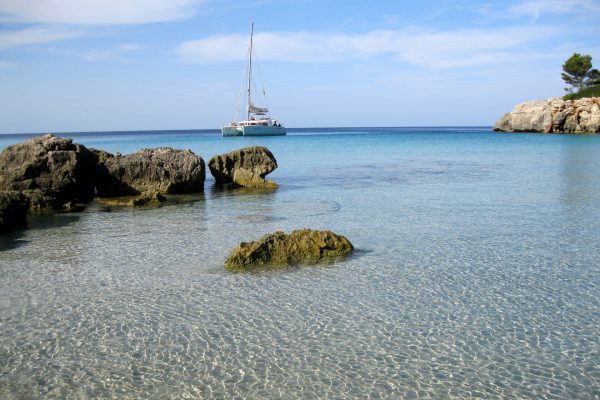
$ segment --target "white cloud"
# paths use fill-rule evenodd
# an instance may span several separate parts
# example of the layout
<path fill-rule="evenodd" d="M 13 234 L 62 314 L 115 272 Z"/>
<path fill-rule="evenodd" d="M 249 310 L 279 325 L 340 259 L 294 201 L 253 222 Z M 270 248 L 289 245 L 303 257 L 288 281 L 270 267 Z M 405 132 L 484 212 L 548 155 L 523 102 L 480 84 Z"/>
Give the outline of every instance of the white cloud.
<path fill-rule="evenodd" d="M 509 8 L 508 9 L 509 13 L 519 16 L 530 16 L 536 19 L 542 14 L 560 14 L 585 13 L 600 13 L 600 2 L 593 0 L 528 0 Z"/>
<path fill-rule="evenodd" d="M 510 61 L 513 53 L 524 46 L 557 34 L 559 28 L 547 27 L 515 27 L 508 28 L 481 30 L 475 29 L 441 32 L 426 32 L 421 29 L 379 30 L 357 35 L 341 34 L 325 34 L 301 32 L 287 32 L 259 33 L 255 35 L 255 47 L 260 60 L 292 62 L 339 62 L 351 60 L 362 60 L 380 56 L 392 56 L 402 62 L 429 68 L 444 68 L 479 65 Z M 216 35 L 197 40 L 186 41 L 176 50 L 182 59 L 189 62 L 204 63 L 215 63 L 227 61 L 237 61 L 245 59 L 248 40 L 247 36 L 238 34 Z"/>
<path fill-rule="evenodd" d="M 0 50 L 18 46 L 35 44 L 48 43 L 72 38 L 80 35 L 81 33 L 77 31 L 46 27 L 36 27 L 14 31 L 8 31 L 0 32 Z"/>
<path fill-rule="evenodd" d="M 176 20 L 191 16 L 194 11 L 194 7 L 202 0 L 0 0 L 0 21 L 9 22 L 92 25 L 140 24 Z"/>
<path fill-rule="evenodd" d="M 91 62 L 109 60 L 115 60 L 127 61 L 127 57 L 133 53 L 139 51 L 143 47 L 136 44 L 121 44 L 110 48 L 90 50 L 86 52 L 78 54 L 86 61 Z"/>

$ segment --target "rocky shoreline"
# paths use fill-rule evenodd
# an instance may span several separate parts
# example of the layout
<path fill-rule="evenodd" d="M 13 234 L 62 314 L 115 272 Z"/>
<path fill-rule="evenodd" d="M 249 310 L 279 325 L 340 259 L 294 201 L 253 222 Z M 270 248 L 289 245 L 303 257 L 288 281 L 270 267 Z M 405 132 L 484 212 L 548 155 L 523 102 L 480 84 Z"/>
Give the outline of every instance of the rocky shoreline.
<path fill-rule="evenodd" d="M 529 132 L 552 133 L 600 133 L 600 97 L 593 97 L 574 100 L 565 100 L 558 97 L 548 99 L 525 102 L 517 105 L 514 110 L 501 117 L 495 124 L 494 131 L 501 132 Z"/>
<path fill-rule="evenodd" d="M 79 211 L 88 203 L 96 199 L 105 204 L 128 206 L 157 206 L 166 200 L 166 195 L 196 193 L 203 192 L 206 175 L 205 161 L 190 150 L 180 150 L 164 147 L 145 149 L 128 155 L 113 154 L 74 143 L 72 139 L 46 134 L 5 148 L 0 154 L 0 232 L 26 226 L 26 213 L 35 212 Z M 248 147 L 225 154 L 214 156 L 209 163 L 211 173 L 215 178 L 215 184 L 251 187 L 276 188 L 276 183 L 264 180 L 265 176 L 277 168 L 277 161 L 270 151 L 263 147 Z"/>
<path fill-rule="evenodd" d="M 205 161 L 190 150 L 178 150 L 166 147 L 144 149 L 128 155 L 112 154 L 75 143 L 70 139 L 47 134 L 8 147 L 0 153 L 0 233 L 26 227 L 28 212 L 45 212 L 80 211 L 91 201 L 96 201 L 104 206 L 155 207 L 166 201 L 169 194 L 203 193 L 206 174 Z M 314 262 L 324 259 L 347 255 L 353 250 L 352 244 L 344 237 L 329 231 L 314 231 L 306 229 L 295 231 L 288 235 L 282 232 L 265 235 L 260 241 L 239 244 L 224 264 L 228 271 L 240 271 L 260 267 L 270 267 L 307 262 Z M 274 182 L 266 180 L 265 176 L 277 168 L 277 160 L 267 148 L 254 146 L 211 157 L 208 166 L 217 186 L 233 186 L 267 190 L 275 189 L 279 186 Z"/>

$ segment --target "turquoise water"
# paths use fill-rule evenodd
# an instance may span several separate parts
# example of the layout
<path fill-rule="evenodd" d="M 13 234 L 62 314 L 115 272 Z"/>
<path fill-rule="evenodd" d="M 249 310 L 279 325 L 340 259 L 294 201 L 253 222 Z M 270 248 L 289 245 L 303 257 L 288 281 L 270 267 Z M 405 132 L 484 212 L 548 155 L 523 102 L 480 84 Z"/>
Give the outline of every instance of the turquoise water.
<path fill-rule="evenodd" d="M 166 146 L 191 149 L 207 160 L 213 155 L 249 145 L 266 145 L 275 154 L 280 166 L 270 177 L 281 185 L 275 193 L 215 191 L 210 174 L 203 194 L 182 196 L 158 209 L 105 209 L 92 203 L 85 212 L 31 217 L 29 229 L 0 237 L 0 398 L 236 398 L 243 399 L 300 398 L 506 398 L 591 399 L 600 397 L 600 136 L 495 134 L 484 128 L 295 129 L 288 137 L 222 139 L 214 132 L 167 132 L 86 134 L 72 135 L 81 144 L 123 154 L 145 147 Z M 303 227 L 329 229 L 348 237 L 359 251 L 348 259 L 313 267 L 295 267 L 270 273 L 230 274 L 223 271 L 223 262 L 234 245 L 276 230 L 288 231 Z M 24 139 L 17 136 L 0 137 L 0 148 Z"/>

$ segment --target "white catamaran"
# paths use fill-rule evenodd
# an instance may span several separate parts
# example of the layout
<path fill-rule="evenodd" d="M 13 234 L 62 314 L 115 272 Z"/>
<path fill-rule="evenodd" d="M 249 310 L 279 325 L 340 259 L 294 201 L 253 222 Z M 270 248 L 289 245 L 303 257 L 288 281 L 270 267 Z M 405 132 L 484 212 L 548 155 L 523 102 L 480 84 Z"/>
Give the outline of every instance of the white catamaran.
<path fill-rule="evenodd" d="M 253 47 L 253 24 L 252 22 L 249 47 L 248 52 L 248 62 L 244 72 L 233 119 L 230 124 L 221 127 L 222 132 L 222 136 L 273 136 L 286 135 L 286 128 L 279 122 L 271 118 L 268 113 L 268 108 L 255 106 L 252 102 L 252 69 Z M 244 83 L 247 76 L 245 106 L 246 104 L 247 116 L 246 120 L 235 122 L 238 114 Z M 263 87 L 262 91 L 266 101 L 266 94 Z M 262 75 L 261 77 L 261 85 L 262 83 Z"/>

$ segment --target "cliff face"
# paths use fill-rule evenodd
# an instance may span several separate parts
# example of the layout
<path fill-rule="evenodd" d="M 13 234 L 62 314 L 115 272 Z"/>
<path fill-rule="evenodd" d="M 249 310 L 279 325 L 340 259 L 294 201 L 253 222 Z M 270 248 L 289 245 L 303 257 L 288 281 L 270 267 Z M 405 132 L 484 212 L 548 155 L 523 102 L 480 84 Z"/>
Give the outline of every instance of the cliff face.
<path fill-rule="evenodd" d="M 522 103 L 516 106 L 514 110 L 506 114 L 495 123 L 494 131 L 515 132 L 573 133 L 600 133 L 600 97 L 593 97 L 574 100 L 564 100 L 559 97 L 543 100 L 533 101 Z"/>

